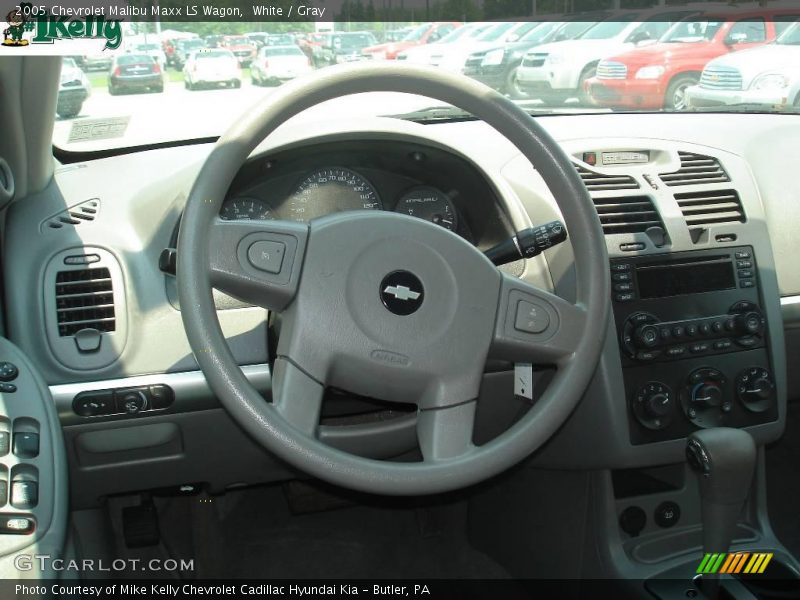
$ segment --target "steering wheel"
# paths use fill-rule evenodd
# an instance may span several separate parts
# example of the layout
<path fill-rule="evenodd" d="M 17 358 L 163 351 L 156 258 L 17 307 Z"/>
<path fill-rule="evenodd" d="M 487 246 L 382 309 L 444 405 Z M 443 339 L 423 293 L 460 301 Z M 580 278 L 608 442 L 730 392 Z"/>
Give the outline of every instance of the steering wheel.
<path fill-rule="evenodd" d="M 178 290 L 186 332 L 196 358 L 211 387 L 231 416 L 259 443 L 286 462 L 322 480 L 362 491 L 394 495 L 428 494 L 456 489 L 487 479 L 531 454 L 563 424 L 580 400 L 600 359 L 609 310 L 607 255 L 601 227 L 590 198 L 571 161 L 541 126 L 514 103 L 476 81 L 434 69 L 380 64 L 333 67 L 284 85 L 239 120 L 218 140 L 194 183 L 183 215 L 178 244 Z M 578 295 L 575 304 L 499 271 L 477 248 L 458 236 L 430 222 L 397 213 L 361 211 L 334 214 L 304 223 L 281 221 L 223 221 L 217 215 L 234 176 L 257 145 L 287 119 L 323 101 L 359 92 L 417 92 L 468 111 L 502 133 L 533 164 L 555 197 L 572 236 Z M 323 444 L 316 436 L 324 390 L 329 386 L 383 400 L 417 405 L 417 436 L 423 460 L 416 462 L 388 462 L 359 457 Z M 472 440 L 476 404 L 486 361 L 488 357 L 520 362 L 556 365 L 556 374 L 542 396 L 520 420 L 491 442 L 476 447 Z M 273 371 L 271 404 L 250 385 L 232 356 L 219 325 L 211 287 L 282 314 L 282 325 Z"/>

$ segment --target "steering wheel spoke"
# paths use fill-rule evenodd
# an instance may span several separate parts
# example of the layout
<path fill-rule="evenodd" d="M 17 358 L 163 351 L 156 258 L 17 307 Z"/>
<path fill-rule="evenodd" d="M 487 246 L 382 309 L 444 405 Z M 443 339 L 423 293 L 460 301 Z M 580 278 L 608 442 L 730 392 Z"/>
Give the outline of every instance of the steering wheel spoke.
<path fill-rule="evenodd" d="M 275 362 L 272 382 L 273 406 L 283 419 L 296 429 L 307 436 L 316 437 L 318 428 L 325 386 L 314 379 L 289 360 L 283 357 L 278 357 Z"/>
<path fill-rule="evenodd" d="M 417 420 L 417 432 L 418 442 L 425 462 L 434 462 L 458 458 L 476 450 L 472 440 L 477 402 L 475 400 L 445 407 L 419 410 Z"/>
<path fill-rule="evenodd" d="M 490 350 L 490 356 L 494 358 L 540 364 L 564 364 L 575 352 L 581 343 L 587 320 L 587 312 L 583 306 L 573 304 L 555 295 L 509 275 L 503 274 L 494 338 Z"/>
<path fill-rule="evenodd" d="M 217 218 L 213 220 L 210 229 L 208 249 L 209 259 L 209 277 L 214 287 L 244 301 L 270 309 L 281 310 L 291 303 L 297 290 L 308 234 L 308 225 L 287 221 L 225 221 Z"/>

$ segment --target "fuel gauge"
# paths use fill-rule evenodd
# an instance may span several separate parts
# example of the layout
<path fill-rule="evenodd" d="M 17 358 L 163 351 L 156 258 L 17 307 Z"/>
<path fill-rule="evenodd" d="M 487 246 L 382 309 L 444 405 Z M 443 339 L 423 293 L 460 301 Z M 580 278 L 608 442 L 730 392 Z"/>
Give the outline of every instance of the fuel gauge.
<path fill-rule="evenodd" d="M 395 211 L 427 220 L 451 231 L 457 231 L 457 216 L 454 206 L 446 194 L 436 188 L 429 186 L 417 186 L 407 191 L 398 201 Z"/>

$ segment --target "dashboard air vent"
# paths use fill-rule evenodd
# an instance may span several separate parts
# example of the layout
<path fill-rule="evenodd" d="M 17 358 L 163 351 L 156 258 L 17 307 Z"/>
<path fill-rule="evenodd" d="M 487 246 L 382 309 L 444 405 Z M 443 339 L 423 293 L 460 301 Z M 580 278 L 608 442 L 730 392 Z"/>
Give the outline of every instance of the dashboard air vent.
<path fill-rule="evenodd" d="M 589 192 L 598 191 L 633 189 L 638 189 L 639 185 L 633 177 L 626 175 L 609 175 L 597 173 L 589 170 L 579 165 L 575 165 L 580 176 Z"/>
<path fill-rule="evenodd" d="M 710 191 L 683 193 L 676 193 L 675 197 L 689 227 L 734 222 L 745 222 L 746 219 L 738 193 L 734 190 L 716 190 Z"/>
<path fill-rule="evenodd" d="M 594 203 L 605 235 L 643 232 L 652 227 L 664 227 L 660 217 L 650 197 L 642 195 L 606 198 L 593 198 Z"/>
<path fill-rule="evenodd" d="M 101 332 L 115 332 L 115 312 L 112 280 L 108 268 L 91 268 L 87 269 L 61 271 L 57 273 L 55 287 L 58 330 L 60 336 L 71 336 L 84 329 L 94 329 Z"/>
<path fill-rule="evenodd" d="M 730 178 L 716 158 L 687 152 L 678 152 L 681 164 L 680 170 L 670 173 L 662 173 L 658 175 L 667 186 L 677 186 L 708 183 L 730 182 Z"/>
<path fill-rule="evenodd" d="M 100 200 L 95 198 L 83 202 L 75 205 L 61 212 L 46 221 L 48 228 L 56 229 L 60 229 L 68 225 L 76 226 L 84 222 L 93 221 L 96 217 L 100 207 Z"/>

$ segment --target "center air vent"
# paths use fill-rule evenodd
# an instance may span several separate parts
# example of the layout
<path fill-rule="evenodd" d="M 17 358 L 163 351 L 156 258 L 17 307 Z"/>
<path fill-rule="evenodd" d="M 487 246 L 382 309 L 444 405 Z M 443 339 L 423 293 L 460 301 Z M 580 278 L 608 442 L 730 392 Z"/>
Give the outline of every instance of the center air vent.
<path fill-rule="evenodd" d="M 715 190 L 709 191 L 686 193 L 676 193 L 675 198 L 690 228 L 705 225 L 735 222 L 745 222 L 746 219 L 738 193 L 734 190 Z"/>
<path fill-rule="evenodd" d="M 57 273 L 55 287 L 58 330 L 60 336 L 72 336 L 84 329 L 94 329 L 101 332 L 115 332 L 115 313 L 112 280 L 108 268 L 90 268 L 88 269 L 61 271 Z"/>
<path fill-rule="evenodd" d="M 644 232 L 651 227 L 664 227 L 660 217 L 650 197 L 642 195 L 607 198 L 592 198 L 602 225 L 603 230 L 606 235 L 615 234 Z"/>
<path fill-rule="evenodd" d="M 609 175 L 597 173 L 589 170 L 579 165 L 575 165 L 578 172 L 587 189 L 591 192 L 596 191 L 621 190 L 628 189 L 638 189 L 639 185 L 633 177 L 621 174 L 617 175 Z"/>
<path fill-rule="evenodd" d="M 681 164 L 680 170 L 670 173 L 662 173 L 658 175 L 667 186 L 677 186 L 708 183 L 730 182 L 730 178 L 716 158 L 687 152 L 678 152 Z"/>

